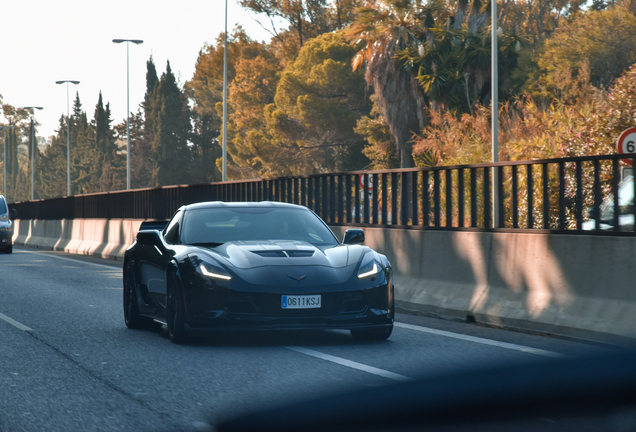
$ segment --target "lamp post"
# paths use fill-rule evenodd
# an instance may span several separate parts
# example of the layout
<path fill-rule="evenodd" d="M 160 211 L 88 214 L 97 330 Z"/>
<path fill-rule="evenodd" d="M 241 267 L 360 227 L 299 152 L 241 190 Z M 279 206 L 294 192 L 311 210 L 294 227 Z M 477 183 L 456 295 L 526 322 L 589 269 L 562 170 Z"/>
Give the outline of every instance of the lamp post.
<path fill-rule="evenodd" d="M 227 64 L 228 60 L 227 47 L 227 0 L 225 2 L 225 15 L 224 60 L 224 78 L 223 109 L 223 137 L 222 160 L 222 180 L 223 182 L 227 181 Z"/>
<path fill-rule="evenodd" d="M 130 138 L 129 115 L 129 54 L 129 43 L 133 43 L 137 45 L 142 44 L 144 40 L 134 39 L 113 39 L 112 42 L 118 44 L 126 41 L 127 51 L 127 190 L 131 190 L 131 177 L 130 172 L 131 168 L 130 161 Z"/>
<path fill-rule="evenodd" d="M 498 34 L 497 21 L 497 0 L 492 0 L 491 3 L 491 68 L 491 111 L 492 150 L 492 163 L 499 162 L 498 147 L 498 55 L 497 38 Z M 493 166 L 492 181 L 493 213 L 493 228 L 498 228 L 499 215 L 500 209 L 499 210 L 498 183 L 498 168 Z"/>
<path fill-rule="evenodd" d="M 31 106 L 22 108 L 26 110 L 30 110 L 31 114 L 30 119 L 31 117 L 31 201 L 35 200 L 34 199 L 34 174 L 35 142 L 34 117 L 35 109 L 42 110 L 44 107 Z"/>
<path fill-rule="evenodd" d="M 80 83 L 79 81 L 69 80 L 63 80 L 59 81 L 55 81 L 58 85 L 66 83 L 67 85 L 67 117 L 66 121 L 67 125 L 67 196 L 71 196 L 70 161 L 70 120 L 69 122 L 70 114 L 69 91 L 69 83 L 76 85 Z"/>
<path fill-rule="evenodd" d="M 8 201 L 7 194 L 7 139 L 6 130 L 8 129 L 12 129 L 15 127 L 12 125 L 0 125 L 0 128 L 2 128 L 4 132 L 4 146 L 3 167 L 3 171 L 4 169 L 3 176 L 4 183 L 3 188 L 3 193 L 5 197 Z"/>

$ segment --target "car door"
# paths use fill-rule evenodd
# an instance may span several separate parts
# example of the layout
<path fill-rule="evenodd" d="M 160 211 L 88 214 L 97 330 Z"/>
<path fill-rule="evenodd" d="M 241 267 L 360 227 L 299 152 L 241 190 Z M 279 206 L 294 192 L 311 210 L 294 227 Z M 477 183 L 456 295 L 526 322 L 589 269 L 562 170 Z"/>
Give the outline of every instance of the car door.
<path fill-rule="evenodd" d="M 145 244 L 143 247 L 143 259 L 139 262 L 140 286 L 144 304 L 139 304 L 140 312 L 158 316 L 163 316 L 166 305 L 167 285 L 167 271 L 172 256 L 170 248 L 174 234 L 178 239 L 178 233 L 182 211 L 178 211 L 162 233 L 158 234 L 156 242 Z"/>

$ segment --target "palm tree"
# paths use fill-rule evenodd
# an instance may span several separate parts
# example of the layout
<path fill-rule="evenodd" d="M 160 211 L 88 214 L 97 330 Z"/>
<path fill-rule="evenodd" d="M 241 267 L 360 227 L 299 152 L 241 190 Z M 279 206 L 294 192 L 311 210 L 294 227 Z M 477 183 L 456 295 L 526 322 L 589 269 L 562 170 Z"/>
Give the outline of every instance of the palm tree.
<path fill-rule="evenodd" d="M 472 0 L 469 14 L 466 0 L 460 0 L 453 16 L 449 12 L 437 13 L 435 20 L 431 13 L 427 12 L 425 31 L 419 38 L 422 42 L 417 48 L 407 47 L 398 53 L 401 63 L 412 69 L 418 68 L 417 77 L 434 111 L 438 111 L 443 107 L 465 112 L 472 111 L 472 105 L 476 103 L 486 104 L 490 96 L 491 56 L 491 32 L 488 21 L 490 2 L 484 5 L 481 0 Z M 524 39 L 514 34 L 510 35 L 499 34 L 499 51 L 500 93 L 506 97 L 508 89 L 506 83 L 511 71 L 516 67 L 518 55 L 515 48 Z"/>
<path fill-rule="evenodd" d="M 414 71 L 401 63 L 397 57 L 397 53 L 409 47 L 416 47 L 424 29 L 421 0 L 367 0 L 356 11 L 356 18 L 346 34 L 348 41 L 361 48 L 352 61 L 353 70 L 360 70 L 366 65 L 365 78 L 367 83 L 373 87 L 377 103 L 384 116 L 396 146 L 400 153 L 401 168 L 414 167 L 414 162 L 411 151 L 413 135 L 421 130 L 425 124 L 425 112 L 426 100 Z"/>

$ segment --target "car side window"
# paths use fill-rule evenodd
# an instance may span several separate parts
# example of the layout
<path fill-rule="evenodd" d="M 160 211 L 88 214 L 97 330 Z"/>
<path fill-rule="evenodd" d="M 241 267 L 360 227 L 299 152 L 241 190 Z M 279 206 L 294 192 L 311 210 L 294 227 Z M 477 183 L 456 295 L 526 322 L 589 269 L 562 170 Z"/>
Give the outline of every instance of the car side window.
<path fill-rule="evenodd" d="M 179 231 L 181 215 L 182 211 L 178 211 L 169 223 L 164 233 L 164 238 L 167 243 L 172 244 L 178 244 L 179 236 Z"/>

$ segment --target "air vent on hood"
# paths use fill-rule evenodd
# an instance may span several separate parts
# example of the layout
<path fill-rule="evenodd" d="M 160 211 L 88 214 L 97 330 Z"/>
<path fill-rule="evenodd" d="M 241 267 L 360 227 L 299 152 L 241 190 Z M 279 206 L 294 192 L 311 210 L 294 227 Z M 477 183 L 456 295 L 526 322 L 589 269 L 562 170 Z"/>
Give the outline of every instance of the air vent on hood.
<path fill-rule="evenodd" d="M 285 251 L 289 256 L 290 257 L 299 257 L 297 258 L 304 257 L 311 257 L 314 255 L 315 251 L 307 250 L 287 250 L 289 251 Z"/>
<path fill-rule="evenodd" d="M 294 258 L 309 257 L 313 256 L 315 251 L 309 250 L 259 250 L 257 251 L 250 251 L 253 253 L 258 255 L 262 257 L 282 257 L 280 258 L 290 257 Z"/>

